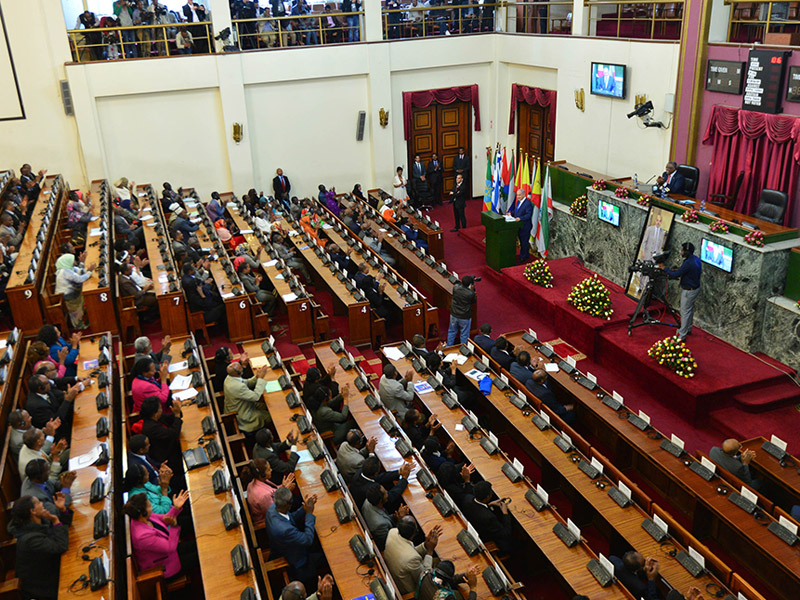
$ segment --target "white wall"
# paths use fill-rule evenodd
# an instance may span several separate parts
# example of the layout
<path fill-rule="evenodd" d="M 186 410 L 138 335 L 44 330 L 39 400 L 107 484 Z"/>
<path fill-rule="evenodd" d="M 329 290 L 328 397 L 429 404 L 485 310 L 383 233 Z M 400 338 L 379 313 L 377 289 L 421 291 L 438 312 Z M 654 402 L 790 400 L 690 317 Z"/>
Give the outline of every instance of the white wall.
<path fill-rule="evenodd" d="M 187 91 L 151 93 L 144 95 L 125 95 L 98 98 L 97 110 L 102 138 L 107 158 L 107 175 L 112 181 L 124 176 L 139 183 L 150 182 L 159 190 L 162 181 L 170 181 L 175 189 L 179 187 L 193 187 L 205 197 L 213 190 L 230 191 L 231 184 L 225 138 L 220 118 L 221 108 L 219 93 L 216 89 L 198 89 Z"/>

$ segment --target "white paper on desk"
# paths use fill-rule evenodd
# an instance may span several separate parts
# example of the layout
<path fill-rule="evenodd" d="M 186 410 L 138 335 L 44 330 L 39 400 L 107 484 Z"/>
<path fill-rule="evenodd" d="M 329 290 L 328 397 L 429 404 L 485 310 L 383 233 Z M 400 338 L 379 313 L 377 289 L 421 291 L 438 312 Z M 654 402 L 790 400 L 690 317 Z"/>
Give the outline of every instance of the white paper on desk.
<path fill-rule="evenodd" d="M 152 210 L 152 208 L 148 206 L 142 209 L 143 212 L 151 212 Z"/>
<path fill-rule="evenodd" d="M 190 221 L 195 224 L 200 223 L 201 221 L 200 217 L 194 217 L 196 218 L 191 218 Z"/>
<path fill-rule="evenodd" d="M 100 456 L 103 447 L 99 445 L 88 452 L 82 455 L 71 457 L 69 461 L 69 470 L 72 471 L 80 469 L 94 464 Z"/>
<path fill-rule="evenodd" d="M 192 377 L 189 375 L 176 375 L 170 385 L 170 390 L 174 391 L 179 390 L 184 390 L 190 387 Z"/>
<path fill-rule="evenodd" d="M 262 263 L 263 268 L 264 267 L 271 267 L 276 265 L 278 261 L 276 260 L 278 259 L 274 259 L 264 263 Z"/>
<path fill-rule="evenodd" d="M 297 453 L 299 457 L 297 464 L 300 464 L 308 462 L 313 462 L 313 458 L 309 450 L 305 449 L 297 449 Z"/>
<path fill-rule="evenodd" d="M 101 229 L 103 228 L 92 228 L 89 233 L 89 237 L 97 237 L 101 235 L 103 230 Z"/>
<path fill-rule="evenodd" d="M 5 348 L 7 345 L 7 339 L 4 339 L 0 340 L 0 349 Z"/>
<path fill-rule="evenodd" d="M 227 204 L 226 202 L 226 207 L 229 208 L 236 208 L 237 206 L 238 205 L 234 202 L 228 202 Z"/>
<path fill-rule="evenodd" d="M 137 195 L 139 197 L 145 197 L 147 195 L 146 192 L 138 192 Z"/>
<path fill-rule="evenodd" d="M 387 232 L 387 229 L 383 228 L 379 228 L 379 232 Z"/>
<path fill-rule="evenodd" d="M 101 218 L 98 216 L 92 216 L 94 217 L 90 217 L 90 221 L 93 222 L 98 220 Z"/>
<path fill-rule="evenodd" d="M 334 226 L 326 223 L 321 227 L 325 230 L 332 229 L 333 227 Z"/>
<path fill-rule="evenodd" d="M 142 221 L 147 221 L 153 219 L 154 217 L 151 213 L 150 215 L 144 216 L 139 219 Z"/>
<path fill-rule="evenodd" d="M 465 428 L 464 427 L 461 423 L 457 423 L 454 427 L 456 431 L 464 431 Z"/>
<path fill-rule="evenodd" d="M 195 201 L 185 201 L 184 203 L 187 208 L 194 208 L 197 206 L 197 202 Z"/>
<path fill-rule="evenodd" d="M 151 227 L 155 227 L 157 223 L 156 221 L 153 221 L 145 223 L 146 226 Z"/>
<path fill-rule="evenodd" d="M 555 363 L 545 363 L 545 368 L 546 372 L 553 373 L 558 372 L 559 368 L 557 364 Z"/>
<path fill-rule="evenodd" d="M 298 231 L 292 230 L 288 232 L 289 237 L 294 237 L 299 235 Z"/>
<path fill-rule="evenodd" d="M 161 283 L 167 283 L 168 281 L 168 274 L 163 272 L 159 274 L 158 281 Z"/>
<path fill-rule="evenodd" d="M 483 378 L 488 377 L 488 374 L 482 372 L 477 369 L 472 369 L 465 374 L 466 376 L 476 381 L 480 382 Z"/>
<path fill-rule="evenodd" d="M 194 388 L 190 388 L 174 394 L 172 398 L 182 402 L 189 399 L 193 398 L 198 395 L 198 391 Z"/>
<path fill-rule="evenodd" d="M 224 299 L 230 298 L 234 296 L 235 295 L 231 292 L 227 292 L 229 293 L 225 293 L 221 294 L 221 298 Z"/>
<path fill-rule="evenodd" d="M 460 365 L 462 365 L 466 362 L 468 357 L 463 355 L 459 353 L 451 353 L 444 356 L 443 362 L 455 362 Z"/>
<path fill-rule="evenodd" d="M 283 280 L 284 278 L 283 274 L 279 274 L 275 276 L 276 281 L 277 280 Z"/>
<path fill-rule="evenodd" d="M 418 382 L 414 384 L 414 388 L 417 394 L 423 395 L 434 391 L 430 384 L 425 381 L 421 381 L 423 382 Z"/>
<path fill-rule="evenodd" d="M 515 217 L 512 216 L 507 214 L 508 215 L 504 215 L 504 220 L 507 222 L 513 222 L 516 220 Z"/>
<path fill-rule="evenodd" d="M 240 229 L 239 233 L 243 235 L 250 234 L 252 234 L 254 230 L 250 229 Z"/>
<path fill-rule="evenodd" d="M 401 360 L 404 356 L 401 350 L 396 347 L 384 347 L 383 351 L 386 357 L 390 360 Z"/>
<path fill-rule="evenodd" d="M 168 368 L 168 372 L 171 373 L 188 368 L 188 362 L 186 361 L 180 361 L 182 362 L 174 363 L 170 364 Z"/>
<path fill-rule="evenodd" d="M 298 297 L 295 293 L 291 292 L 287 294 L 284 294 L 282 297 L 285 303 L 286 302 L 290 302 L 296 300 Z"/>
<path fill-rule="evenodd" d="M 250 359 L 250 364 L 252 369 L 257 369 L 266 365 L 269 363 L 269 359 L 265 356 L 259 356 Z"/>

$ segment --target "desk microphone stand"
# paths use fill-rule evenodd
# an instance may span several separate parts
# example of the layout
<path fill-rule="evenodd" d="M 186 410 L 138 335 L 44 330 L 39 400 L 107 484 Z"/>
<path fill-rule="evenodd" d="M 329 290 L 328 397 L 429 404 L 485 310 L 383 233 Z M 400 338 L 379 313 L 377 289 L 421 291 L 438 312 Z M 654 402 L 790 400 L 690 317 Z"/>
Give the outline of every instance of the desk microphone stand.
<path fill-rule="evenodd" d="M 667 285 L 667 281 L 665 276 L 656 274 L 656 277 L 649 277 L 644 290 L 641 295 L 635 311 L 630 320 L 628 328 L 628 335 L 630 336 L 634 328 L 645 325 L 663 325 L 671 327 L 678 327 L 680 323 L 679 313 L 671 306 L 666 297 Z M 676 324 L 669 323 L 658 319 L 654 317 L 649 309 L 650 303 L 654 297 L 664 305 L 664 310 L 668 312 L 675 320 Z M 635 322 L 641 313 L 642 321 L 638 323 Z M 660 289 L 656 290 L 656 283 L 658 283 Z"/>

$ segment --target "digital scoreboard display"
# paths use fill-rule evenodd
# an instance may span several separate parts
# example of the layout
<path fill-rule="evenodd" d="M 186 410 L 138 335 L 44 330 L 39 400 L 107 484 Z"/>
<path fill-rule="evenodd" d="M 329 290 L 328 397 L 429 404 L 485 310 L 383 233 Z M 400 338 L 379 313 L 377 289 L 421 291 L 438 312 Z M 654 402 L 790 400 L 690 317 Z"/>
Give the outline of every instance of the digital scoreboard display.
<path fill-rule="evenodd" d="M 742 109 L 758 112 L 774 114 L 782 112 L 783 84 L 789 52 L 785 51 L 751 50 L 745 75 L 745 85 Z"/>
<path fill-rule="evenodd" d="M 707 63 L 706 89 L 710 91 L 740 95 L 742 92 L 743 77 L 745 68 L 745 63 L 740 61 L 729 61 L 709 59 Z"/>

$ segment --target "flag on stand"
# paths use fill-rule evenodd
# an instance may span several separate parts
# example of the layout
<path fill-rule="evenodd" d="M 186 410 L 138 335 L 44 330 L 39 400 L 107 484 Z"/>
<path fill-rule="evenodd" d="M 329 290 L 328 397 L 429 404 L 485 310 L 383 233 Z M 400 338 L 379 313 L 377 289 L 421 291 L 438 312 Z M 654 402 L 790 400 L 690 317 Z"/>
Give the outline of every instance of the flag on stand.
<path fill-rule="evenodd" d="M 500 207 L 502 183 L 502 159 L 499 147 L 498 146 L 495 156 L 493 175 L 493 187 L 491 201 L 491 210 L 499 214 L 501 211 Z"/>
<path fill-rule="evenodd" d="M 506 158 L 506 150 L 504 147 L 503 152 L 502 167 L 501 200 L 499 204 L 497 212 L 502 214 L 506 209 L 509 191 L 510 173 Z"/>
<path fill-rule="evenodd" d="M 531 176 L 529 167 L 530 160 L 526 153 L 524 164 L 524 170 L 522 174 L 521 183 L 526 197 L 529 197 L 531 192 Z M 533 168 L 535 169 L 535 163 Z"/>
<path fill-rule="evenodd" d="M 487 147 L 487 165 L 485 187 L 483 206 L 483 211 L 491 210 L 492 182 L 492 162 L 491 149 Z"/>
<path fill-rule="evenodd" d="M 532 219 L 531 217 L 532 226 L 530 236 L 530 244 L 534 246 L 536 238 L 541 209 L 542 199 L 542 190 L 540 180 L 538 176 L 539 164 L 537 159 L 534 163 L 533 175 L 531 181 L 532 189 L 530 198 L 533 208 Z"/>
<path fill-rule="evenodd" d="M 509 212 L 515 201 L 516 193 L 516 175 L 515 158 L 513 148 L 512 150 L 511 160 L 510 167 L 510 176 L 509 191 L 507 201 L 504 207 L 504 212 Z"/>
<path fill-rule="evenodd" d="M 540 200 L 542 205 L 537 228 L 537 223 L 533 224 L 536 231 L 536 246 L 540 256 L 547 259 L 549 248 L 549 221 L 553 214 L 553 208 L 552 189 L 549 168 L 548 164 L 546 172 L 544 184 Z"/>

